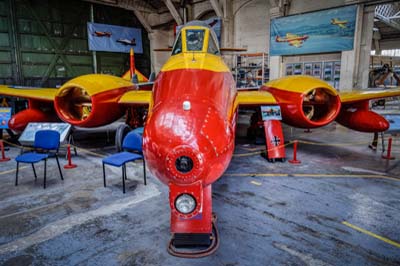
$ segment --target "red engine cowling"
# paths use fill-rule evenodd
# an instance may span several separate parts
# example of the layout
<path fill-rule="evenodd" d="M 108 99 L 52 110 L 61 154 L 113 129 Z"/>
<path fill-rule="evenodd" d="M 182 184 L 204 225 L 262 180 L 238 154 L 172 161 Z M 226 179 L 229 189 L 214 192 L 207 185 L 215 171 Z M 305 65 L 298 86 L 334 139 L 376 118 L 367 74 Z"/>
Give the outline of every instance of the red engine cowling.
<path fill-rule="evenodd" d="M 60 121 L 56 114 L 54 110 L 53 103 L 51 102 L 46 102 L 29 99 L 28 109 L 21 111 L 14 115 L 13 115 L 8 124 L 9 128 L 17 132 L 22 132 L 25 128 L 30 122 L 56 122 Z"/>
<path fill-rule="evenodd" d="M 75 126 L 88 127 L 92 127 L 101 126 L 112 122 L 121 117 L 124 113 L 124 108 L 117 102 L 122 95 L 129 90 L 134 89 L 134 85 L 130 82 L 121 78 L 108 75 L 92 74 L 78 77 L 67 82 L 60 88 L 55 98 L 55 109 L 58 115 L 62 120 Z"/>
<path fill-rule="evenodd" d="M 324 86 L 319 80 L 318 84 L 311 84 L 303 90 L 299 89 L 295 90 L 285 89 L 287 84 L 284 84 L 280 87 L 275 87 L 278 83 L 273 83 L 274 87 L 267 85 L 260 89 L 269 91 L 274 96 L 281 108 L 282 118 L 285 123 L 295 127 L 306 128 L 314 128 L 323 126 L 333 121 L 339 113 L 341 105 L 340 99 L 336 91 L 328 85 Z"/>
<path fill-rule="evenodd" d="M 378 114 L 374 112 L 369 110 L 369 106 L 368 101 L 366 101 L 356 104 L 347 104 L 343 106 L 341 112 L 335 120 L 344 126 L 345 126 L 351 129 L 363 132 L 381 132 L 385 131 L 389 128 L 390 124 L 385 118 Z"/>
<path fill-rule="evenodd" d="M 11 129 L 17 132 L 22 132 L 25 128 L 29 122 L 55 122 L 59 121 L 58 117 L 56 116 L 54 112 L 46 112 L 42 110 L 38 109 L 28 108 L 28 109 L 21 111 L 16 114 L 10 119 L 8 124 L 10 129 Z"/>

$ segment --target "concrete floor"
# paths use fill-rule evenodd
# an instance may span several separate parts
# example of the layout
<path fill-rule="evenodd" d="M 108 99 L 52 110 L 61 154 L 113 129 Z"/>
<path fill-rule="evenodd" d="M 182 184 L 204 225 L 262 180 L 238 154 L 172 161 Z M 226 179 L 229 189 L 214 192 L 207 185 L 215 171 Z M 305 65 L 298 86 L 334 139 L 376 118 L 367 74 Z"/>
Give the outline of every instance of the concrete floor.
<path fill-rule="evenodd" d="M 284 163 L 269 163 L 254 150 L 264 147 L 251 144 L 238 144 L 234 157 L 226 173 L 213 185 L 213 207 L 218 216 L 218 224 L 221 240 L 220 248 L 214 255 L 200 259 L 181 259 L 170 256 L 165 249 L 170 236 L 169 223 L 168 189 L 155 178 L 150 175 L 147 186 L 143 185 L 141 162 L 128 167 L 128 182 L 126 195 L 122 194 L 121 173 L 119 168 L 107 168 L 109 187 L 103 188 L 101 158 L 92 153 L 88 154 L 78 150 L 79 155 L 72 160 L 79 168 L 64 171 L 65 181 L 60 180 L 54 160 L 48 162 L 49 177 L 47 190 L 42 189 L 42 164 L 38 169 L 39 180 L 34 182 L 31 166 L 21 169 L 19 187 L 14 186 L 15 160 L 0 163 L 0 176 L 2 183 L 0 190 L 0 265 L 226 265 L 400 265 L 400 139 L 395 137 L 393 150 L 396 160 L 389 161 L 381 159 L 380 150 L 373 152 L 366 147 L 373 136 L 349 130 L 334 124 L 305 134 L 301 129 L 285 129 L 285 140 L 301 139 L 315 144 L 299 144 L 298 159 L 303 162 L 299 165 Z M 106 142 L 100 136 L 86 140 L 77 140 L 76 144 L 102 156 L 115 152 L 111 146 L 99 148 L 99 142 Z M 5 153 L 13 159 L 19 153 L 19 149 L 13 147 Z M 292 145 L 286 149 L 288 159 L 292 159 Z M 331 143 L 343 145 L 327 146 Z M 67 164 L 63 157 L 61 164 Z"/>

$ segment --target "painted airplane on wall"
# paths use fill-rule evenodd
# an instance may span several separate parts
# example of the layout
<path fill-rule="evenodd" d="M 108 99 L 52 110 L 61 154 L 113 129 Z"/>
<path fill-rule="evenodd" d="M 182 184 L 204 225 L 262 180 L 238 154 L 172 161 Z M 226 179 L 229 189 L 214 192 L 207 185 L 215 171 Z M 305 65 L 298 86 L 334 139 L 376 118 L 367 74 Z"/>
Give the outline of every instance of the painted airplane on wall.
<path fill-rule="evenodd" d="M 284 37 L 276 36 L 275 41 L 278 42 L 288 42 L 289 45 L 294 46 L 298 48 L 302 46 L 304 41 L 305 41 L 310 37 L 307 35 L 303 35 L 301 36 L 296 34 L 288 33 L 287 32 L 286 37 Z"/>
<path fill-rule="evenodd" d="M 95 31 L 93 35 L 93 36 L 100 37 L 111 37 L 112 33 L 111 32 Z"/>
<path fill-rule="evenodd" d="M 334 25 L 336 25 L 340 27 L 341 28 L 346 28 L 346 26 L 348 22 L 347 20 L 340 20 L 337 18 L 332 18 L 331 20 L 331 24 Z"/>
<path fill-rule="evenodd" d="M 314 128 L 324 126 L 335 120 L 351 129 L 367 132 L 380 132 L 388 129 L 389 123 L 381 116 L 369 110 L 369 100 L 400 95 L 400 89 L 373 91 L 356 91 L 340 94 L 328 84 L 318 79 L 307 76 L 291 76 L 270 81 L 257 90 L 238 91 L 230 69 L 222 60 L 215 33 L 206 24 L 199 22 L 192 22 L 185 25 L 178 34 L 173 47 L 171 56 L 162 68 L 154 82 L 152 90 L 140 90 L 136 84 L 122 78 L 98 74 L 86 75 L 72 79 L 58 89 L 20 89 L 4 86 L 0 86 L 0 94 L 29 98 L 29 108 L 15 115 L 20 119 L 25 116 L 24 121 L 49 121 L 52 117 L 57 116 L 67 123 L 83 127 L 94 127 L 109 123 L 120 117 L 127 106 L 148 105 L 149 110 L 143 134 L 143 150 L 147 166 L 151 173 L 169 187 L 169 199 L 171 214 L 171 228 L 172 236 L 168 249 L 171 255 L 185 257 L 198 257 L 208 255 L 217 249 L 219 242 L 215 219 L 212 213 L 212 184 L 223 175 L 229 164 L 234 151 L 234 139 L 239 107 L 267 105 L 280 106 L 283 122 L 289 125 L 302 128 Z M 84 104 L 91 107 L 84 117 L 82 110 Z M 185 248 L 194 246 L 204 248 L 189 251 Z M 200 41 L 202 45 L 192 45 L 195 37 Z"/>

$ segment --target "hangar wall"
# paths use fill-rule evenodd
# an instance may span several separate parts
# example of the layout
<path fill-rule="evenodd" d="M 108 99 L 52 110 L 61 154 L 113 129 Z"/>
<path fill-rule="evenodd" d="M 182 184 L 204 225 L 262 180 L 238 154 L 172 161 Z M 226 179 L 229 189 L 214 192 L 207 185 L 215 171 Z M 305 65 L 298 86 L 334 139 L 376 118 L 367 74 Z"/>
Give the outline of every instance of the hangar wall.
<path fill-rule="evenodd" d="M 224 0 L 216 1 L 217 8 L 211 4 L 211 1 L 200 1 L 190 6 L 187 19 L 190 20 L 201 18 L 204 14 L 213 15 L 220 13 L 223 20 L 222 37 L 222 47 L 240 47 L 248 49 L 247 53 L 262 52 L 269 53 L 269 43 L 270 19 L 286 15 L 291 15 L 319 10 L 329 8 L 340 7 L 346 5 L 356 4 L 360 1 L 352 0 L 316 1 L 308 0 L 304 1 L 298 0 L 287 1 L 239 0 L 230 1 Z M 327 58 L 333 58 L 330 60 L 341 61 L 340 78 L 339 90 L 351 90 L 354 88 L 366 88 L 368 85 L 369 55 L 371 48 L 371 44 L 373 21 L 373 6 L 365 6 L 362 4 L 358 4 L 356 32 L 353 50 L 339 53 L 329 54 L 315 54 L 304 57 L 294 56 L 271 56 L 269 64 L 270 66 L 270 79 L 278 78 L 284 75 L 284 66 L 286 62 L 293 62 L 307 57 L 307 60 L 318 61 L 323 61 Z M 152 33 L 153 36 L 160 36 L 152 39 L 161 41 L 163 37 L 168 36 L 169 45 L 172 45 L 173 29 L 169 29 L 157 30 Z M 155 53 L 152 59 L 154 59 L 154 69 L 157 73 L 160 68 L 168 57 L 159 53 Z M 224 55 L 225 61 L 233 68 L 234 55 Z M 156 41 L 154 45 L 160 45 Z M 150 25 L 154 22 L 150 21 Z"/>
<path fill-rule="evenodd" d="M 26 0 L 0 0 L 0 84 L 13 84 L 29 86 L 43 86 L 54 87 L 60 85 L 70 78 L 80 75 L 94 72 L 92 52 L 88 50 L 86 22 L 90 20 L 90 3 L 76 0 L 67 1 L 57 0 L 52 1 Z M 128 26 L 142 27 L 132 13 L 119 8 L 106 7 L 99 5 L 94 5 L 94 21 L 100 23 Z M 98 73 L 106 73 L 120 75 L 128 68 L 129 54 L 115 53 L 97 52 Z M 149 71 L 149 42 L 146 32 L 142 29 L 145 50 L 143 55 L 137 55 L 138 67 L 147 75 Z"/>

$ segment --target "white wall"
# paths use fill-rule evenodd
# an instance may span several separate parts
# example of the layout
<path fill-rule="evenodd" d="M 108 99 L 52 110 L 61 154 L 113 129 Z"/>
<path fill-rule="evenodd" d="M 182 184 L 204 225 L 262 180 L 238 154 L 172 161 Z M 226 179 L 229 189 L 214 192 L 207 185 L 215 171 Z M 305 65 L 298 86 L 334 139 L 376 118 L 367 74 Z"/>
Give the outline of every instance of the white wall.
<path fill-rule="evenodd" d="M 328 0 L 330 1 L 323 0 L 317 1 L 319 0 L 292 0 L 290 4 L 289 15 L 314 11 L 331 8 L 335 7 L 342 6 L 349 1 L 343 0 Z"/>
<path fill-rule="evenodd" d="M 256 52 L 268 52 L 270 19 L 269 18 L 269 1 L 261 0 L 254 0 L 250 2 L 245 0 L 234 1 L 233 9 L 234 19 L 234 47 L 240 47 L 247 48 L 249 53 Z M 247 5 L 246 2 L 249 2 Z"/>

